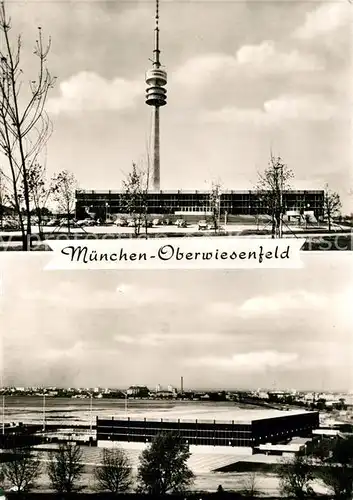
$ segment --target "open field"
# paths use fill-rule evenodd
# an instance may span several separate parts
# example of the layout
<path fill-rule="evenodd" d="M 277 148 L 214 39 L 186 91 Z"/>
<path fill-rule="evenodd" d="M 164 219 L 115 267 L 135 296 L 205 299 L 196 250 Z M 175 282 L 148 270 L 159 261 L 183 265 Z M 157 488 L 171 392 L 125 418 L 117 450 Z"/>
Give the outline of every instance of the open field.
<path fill-rule="evenodd" d="M 202 414 L 204 419 L 208 419 L 207 415 L 211 415 L 211 419 L 218 413 L 220 421 L 224 415 L 229 420 L 230 413 L 234 419 L 238 418 L 245 419 L 254 414 L 261 415 L 269 411 L 276 412 L 276 410 L 259 409 L 252 409 L 245 406 L 228 402 L 221 403 L 182 401 L 161 401 L 130 399 L 126 403 L 124 399 L 92 399 L 92 414 L 94 421 L 96 417 L 102 418 L 121 417 L 129 416 L 145 418 L 169 418 L 192 419 L 193 415 Z M 91 420 L 90 399 L 81 399 L 46 397 L 45 406 L 45 418 L 46 422 L 54 424 L 89 425 Z M 27 397 L 7 396 L 5 400 L 5 422 L 19 422 L 37 424 L 43 422 L 43 398 L 34 396 Z"/>

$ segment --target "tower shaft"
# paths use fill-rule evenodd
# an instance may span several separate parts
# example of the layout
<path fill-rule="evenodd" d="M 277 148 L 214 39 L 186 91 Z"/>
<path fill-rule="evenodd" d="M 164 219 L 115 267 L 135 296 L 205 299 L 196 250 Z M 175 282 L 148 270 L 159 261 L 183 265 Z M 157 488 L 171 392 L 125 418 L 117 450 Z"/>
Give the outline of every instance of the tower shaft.
<path fill-rule="evenodd" d="M 153 189 L 160 191 L 160 111 L 158 106 L 155 106 L 153 110 L 152 119 L 152 137 L 153 159 Z"/>

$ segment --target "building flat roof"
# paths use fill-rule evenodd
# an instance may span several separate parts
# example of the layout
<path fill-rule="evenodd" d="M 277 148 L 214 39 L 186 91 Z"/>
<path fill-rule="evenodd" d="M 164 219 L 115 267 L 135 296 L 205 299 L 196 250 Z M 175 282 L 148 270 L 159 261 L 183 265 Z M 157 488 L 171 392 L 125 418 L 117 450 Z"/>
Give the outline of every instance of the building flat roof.
<path fill-rule="evenodd" d="M 131 420 L 166 421 L 182 421 L 186 423 L 192 423 L 196 421 L 208 423 L 214 421 L 224 423 L 250 424 L 255 421 L 266 419 L 281 418 L 279 417 L 301 415 L 311 413 L 311 414 L 318 413 L 302 410 L 291 410 L 285 411 L 269 409 L 249 409 L 213 407 L 209 408 L 201 407 L 192 408 L 188 407 L 184 408 L 177 407 L 177 408 L 162 410 L 148 410 L 144 409 L 139 411 L 130 411 L 115 415 L 112 417 L 116 420 L 127 420 L 128 417 Z"/>

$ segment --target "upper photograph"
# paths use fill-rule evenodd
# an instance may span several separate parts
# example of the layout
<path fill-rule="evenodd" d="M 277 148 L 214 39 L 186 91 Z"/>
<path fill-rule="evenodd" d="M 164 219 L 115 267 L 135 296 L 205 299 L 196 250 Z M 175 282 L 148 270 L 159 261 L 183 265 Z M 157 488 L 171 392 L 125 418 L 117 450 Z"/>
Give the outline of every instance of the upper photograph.
<path fill-rule="evenodd" d="M 351 106 L 351 38 L 352 6 L 350 2 L 244 1 L 193 0 L 172 2 L 167 0 L 123 1 L 38 1 L 1 1 L 0 5 L 0 251 L 51 250 L 50 241 L 67 240 L 168 237 L 305 238 L 304 250 L 352 250 L 352 243 Z"/>

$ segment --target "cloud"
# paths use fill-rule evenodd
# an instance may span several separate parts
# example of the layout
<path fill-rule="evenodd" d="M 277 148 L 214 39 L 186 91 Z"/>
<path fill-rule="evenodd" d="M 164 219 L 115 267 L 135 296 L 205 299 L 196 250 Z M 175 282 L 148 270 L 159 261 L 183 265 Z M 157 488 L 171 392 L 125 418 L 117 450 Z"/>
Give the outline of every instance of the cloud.
<path fill-rule="evenodd" d="M 89 72 L 83 71 L 60 83 L 59 88 L 60 96 L 48 99 L 47 110 L 53 114 L 66 113 L 75 113 L 83 111 L 119 111 L 128 109 L 134 106 L 136 98 L 142 95 L 144 87 L 143 80 L 130 81 L 122 78 L 116 78 L 112 80 L 108 80 L 93 72 Z"/>
<path fill-rule="evenodd" d="M 233 56 L 224 54 L 211 53 L 205 54 L 195 57 L 189 59 L 172 74 L 172 81 L 189 87 L 195 87 L 207 84 L 209 78 L 217 74 L 222 75 L 232 73 L 236 70 L 236 62 Z"/>
<path fill-rule="evenodd" d="M 327 304 L 327 299 L 317 294 L 299 290 L 270 296 L 259 296 L 247 300 L 240 306 L 239 310 L 241 315 L 248 317 L 260 316 L 287 313 L 288 311 L 317 310 L 323 309 Z"/>
<path fill-rule="evenodd" d="M 108 287 L 98 287 L 89 289 L 88 293 L 79 283 L 71 281 L 62 281 L 50 294 L 43 290 L 33 288 L 28 290 L 21 290 L 19 293 L 19 299 L 26 302 L 33 303 L 42 304 L 46 303 L 57 307 L 61 307 L 71 309 L 85 310 L 110 309 L 114 310 L 157 305 L 159 304 L 174 303 L 177 299 L 176 295 L 169 289 L 139 285 L 132 285 L 121 283 L 114 288 Z"/>
<path fill-rule="evenodd" d="M 173 303 L 176 299 L 175 294 L 169 289 L 154 287 L 146 287 L 122 283 L 117 286 L 116 291 L 117 295 L 122 303 L 141 306 L 152 304 L 159 305 L 157 304 Z"/>
<path fill-rule="evenodd" d="M 157 346 L 164 347 L 169 344 L 176 343 L 180 345 L 180 343 L 187 343 L 195 345 L 198 344 L 203 344 L 206 342 L 215 342 L 222 335 L 218 333 L 201 333 L 196 335 L 192 333 L 163 333 L 153 332 L 151 333 L 147 332 L 139 335 L 123 335 L 119 334 L 114 336 L 114 341 L 119 344 L 149 346 Z"/>
<path fill-rule="evenodd" d="M 323 63 L 314 55 L 302 54 L 298 50 L 294 49 L 287 52 L 282 52 L 277 50 L 273 41 L 264 41 L 260 44 L 256 45 L 247 45 L 243 46 L 237 51 L 236 58 L 236 62 L 243 68 L 247 67 L 251 69 L 259 72 L 275 74 L 276 73 L 284 73 L 296 71 L 302 72 L 311 71 L 316 71 L 324 69 Z"/>
<path fill-rule="evenodd" d="M 322 97 L 318 95 L 294 96 L 296 95 L 283 95 L 273 99 L 265 101 L 262 108 L 250 108 L 228 107 L 213 111 L 209 111 L 202 114 L 200 118 L 202 122 L 217 123 L 250 123 L 254 125 L 261 126 L 272 125 L 280 123 L 284 120 L 327 121 L 335 117 L 341 116 L 341 110 L 333 104 L 328 102 Z"/>
<path fill-rule="evenodd" d="M 265 41 L 256 45 L 244 45 L 237 51 L 235 55 L 220 53 L 213 53 L 203 54 L 189 59 L 176 70 L 172 75 L 173 82 L 189 87 L 193 87 L 204 86 L 208 84 L 212 84 L 213 80 L 218 78 L 225 79 L 243 76 L 244 72 L 264 75 L 283 74 L 294 72 L 307 72 L 318 71 L 324 69 L 323 62 L 319 60 L 316 56 L 302 53 L 295 49 L 285 52 L 278 50 L 273 41 Z"/>
<path fill-rule="evenodd" d="M 218 316 L 225 317 L 233 316 L 237 315 L 237 308 L 233 303 L 227 302 L 217 302 L 210 304 L 207 309 L 210 313 Z"/>
<path fill-rule="evenodd" d="M 186 363 L 196 367 L 198 366 L 221 370 L 245 372 L 260 372 L 269 368 L 275 368 L 295 362 L 299 359 L 297 353 L 280 352 L 272 350 L 265 350 L 263 351 L 258 351 L 236 354 L 229 357 L 212 357 L 214 356 L 200 358 L 196 358 L 186 361 Z"/>
<path fill-rule="evenodd" d="M 329 34 L 352 22 L 352 6 L 347 2 L 342 2 L 331 3 L 326 3 L 321 5 L 316 9 L 307 13 L 304 24 L 294 31 L 293 37 L 300 39 L 310 39 Z"/>
<path fill-rule="evenodd" d="M 264 102 L 264 112 L 276 119 L 303 119 L 316 121 L 327 120 L 331 119 L 336 113 L 336 109 L 334 105 L 326 102 L 321 96 L 315 95 L 297 96 L 286 95 Z"/>
<path fill-rule="evenodd" d="M 284 314 L 295 311 L 319 310 L 327 306 L 329 300 L 333 303 L 342 303 L 343 296 L 329 298 L 302 290 L 289 290 L 288 292 L 271 295 L 256 296 L 248 299 L 238 306 L 231 302 L 215 302 L 208 307 L 208 311 L 212 315 L 224 318 L 246 318 L 270 315 Z"/>

